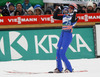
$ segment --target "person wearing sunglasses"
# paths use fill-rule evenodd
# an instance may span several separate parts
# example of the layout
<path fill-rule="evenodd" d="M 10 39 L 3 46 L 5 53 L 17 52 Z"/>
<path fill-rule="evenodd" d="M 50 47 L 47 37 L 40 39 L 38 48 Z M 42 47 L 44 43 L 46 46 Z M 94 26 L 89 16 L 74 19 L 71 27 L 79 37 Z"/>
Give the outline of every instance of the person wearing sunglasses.
<path fill-rule="evenodd" d="M 62 26 L 63 24 L 62 29 L 62 30 L 59 41 L 57 47 L 56 57 L 57 65 L 56 70 L 55 68 L 54 73 L 60 73 L 63 71 L 62 62 L 61 61 L 62 59 L 65 65 L 65 69 L 66 68 L 64 72 L 73 72 L 73 68 L 72 68 L 71 64 L 67 58 L 65 54 L 68 48 L 68 47 L 72 40 L 72 36 L 73 28 L 77 22 L 78 18 L 76 17 L 77 9 L 77 5 L 74 3 L 70 3 L 72 4 L 69 4 L 68 10 L 68 14 L 64 14 L 63 16 L 61 15 L 62 16 L 58 15 L 59 13 L 62 9 L 62 8 L 60 5 L 58 8 L 54 13 L 53 18 L 55 19 L 62 20 Z"/>

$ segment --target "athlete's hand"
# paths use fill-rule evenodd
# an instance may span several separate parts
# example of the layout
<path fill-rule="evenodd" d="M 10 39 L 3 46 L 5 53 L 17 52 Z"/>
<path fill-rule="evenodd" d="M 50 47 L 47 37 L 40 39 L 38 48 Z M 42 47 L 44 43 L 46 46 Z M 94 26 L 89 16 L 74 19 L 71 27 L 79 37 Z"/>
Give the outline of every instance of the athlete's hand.
<path fill-rule="evenodd" d="M 77 12 L 77 10 L 78 9 L 74 8 L 74 12 Z"/>

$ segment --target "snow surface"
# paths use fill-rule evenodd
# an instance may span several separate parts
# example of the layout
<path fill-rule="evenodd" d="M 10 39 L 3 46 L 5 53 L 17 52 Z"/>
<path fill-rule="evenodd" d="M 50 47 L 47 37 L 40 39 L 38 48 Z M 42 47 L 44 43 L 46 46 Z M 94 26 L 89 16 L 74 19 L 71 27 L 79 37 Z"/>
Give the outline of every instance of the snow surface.
<path fill-rule="evenodd" d="M 0 77 L 100 77 L 100 58 L 96 58 L 94 59 L 76 59 L 70 60 L 71 63 L 74 69 L 74 70 L 78 71 L 76 70 L 88 70 L 88 72 L 82 72 L 66 73 L 62 73 L 46 74 L 41 73 L 43 74 L 32 74 L 20 73 L 22 74 L 18 73 L 9 73 L 5 71 L 12 71 L 27 72 L 46 72 L 54 70 L 56 67 L 56 61 L 54 60 L 35 60 L 21 61 L 23 60 L 19 61 L 12 61 L 4 62 L 0 62 Z M 64 64 L 63 65 L 64 67 Z"/>

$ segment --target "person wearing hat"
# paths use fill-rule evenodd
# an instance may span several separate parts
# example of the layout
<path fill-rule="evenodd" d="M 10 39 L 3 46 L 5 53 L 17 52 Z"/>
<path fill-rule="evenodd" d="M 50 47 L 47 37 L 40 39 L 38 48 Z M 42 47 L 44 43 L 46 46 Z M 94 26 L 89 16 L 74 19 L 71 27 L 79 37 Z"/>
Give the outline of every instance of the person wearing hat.
<path fill-rule="evenodd" d="M 38 4 L 34 6 L 34 14 L 37 15 L 44 15 L 44 13 L 40 5 Z"/>
<path fill-rule="evenodd" d="M 24 3 L 22 3 L 22 6 L 25 11 L 27 10 L 32 6 L 30 2 L 28 1 L 30 0 L 24 0 Z"/>
<path fill-rule="evenodd" d="M 64 14 L 63 17 L 61 14 L 60 16 L 58 15 L 61 9 L 62 11 L 63 7 L 59 6 L 54 13 L 53 18 L 55 19 L 62 20 L 62 25 L 63 23 L 62 30 L 59 41 L 57 45 L 56 59 L 57 65 L 56 70 L 55 68 L 54 73 L 61 73 L 63 71 L 62 62 L 61 60 L 63 60 L 63 61 L 65 65 L 65 72 L 73 72 L 73 70 L 71 64 L 67 58 L 66 55 L 65 55 L 69 45 L 71 43 L 72 39 L 72 34 L 74 25 L 77 23 L 78 18 L 76 16 L 77 10 L 77 6 L 75 3 L 71 3 L 73 4 L 70 4 L 68 8 L 69 8 L 68 11 L 68 15 Z"/>
<path fill-rule="evenodd" d="M 27 14 L 30 15 L 34 15 L 34 8 L 32 6 L 27 10 Z"/>
<path fill-rule="evenodd" d="M 10 14 L 7 8 L 4 8 L 2 11 L 2 15 L 5 16 L 10 16 Z"/>
<path fill-rule="evenodd" d="M 93 4 L 94 3 L 90 1 L 89 3 L 88 1 L 87 8 L 87 13 L 94 13 Z"/>
<path fill-rule="evenodd" d="M 8 8 L 10 9 L 8 9 L 11 16 L 12 11 L 13 13 L 15 9 L 15 7 L 13 3 L 10 3 Z"/>

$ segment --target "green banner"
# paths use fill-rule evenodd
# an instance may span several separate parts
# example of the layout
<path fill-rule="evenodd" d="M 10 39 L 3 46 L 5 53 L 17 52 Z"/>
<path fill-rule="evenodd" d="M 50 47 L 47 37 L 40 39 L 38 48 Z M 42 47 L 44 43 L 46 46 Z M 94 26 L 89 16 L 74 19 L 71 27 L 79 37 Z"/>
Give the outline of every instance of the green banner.
<path fill-rule="evenodd" d="M 23 3 L 25 1 L 23 0 L 1 0 L 0 2 L 0 6 L 3 6 L 7 3 L 5 2 L 10 2 L 14 4 L 15 5 L 18 3 Z M 30 0 L 30 2 L 33 6 L 37 4 L 40 4 L 42 7 L 44 5 L 43 0 Z"/>
<path fill-rule="evenodd" d="M 61 31 L 61 29 L 42 29 L 38 30 L 24 30 L 8 31 L 0 31 L 0 61 L 4 61 L 17 60 L 55 60 L 56 58 L 56 54 L 57 42 L 58 42 Z M 75 28 L 73 31 L 73 38 L 72 42 L 69 47 L 67 52 L 66 53 L 68 59 L 72 59 L 89 58 L 93 58 L 95 57 L 94 46 L 93 32 L 93 28 Z"/>

